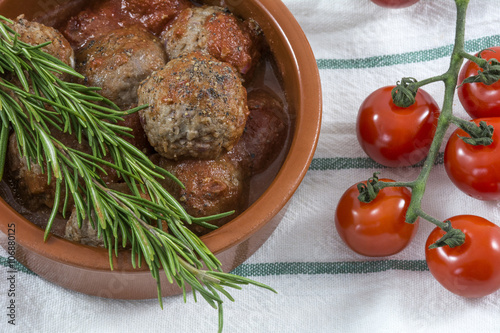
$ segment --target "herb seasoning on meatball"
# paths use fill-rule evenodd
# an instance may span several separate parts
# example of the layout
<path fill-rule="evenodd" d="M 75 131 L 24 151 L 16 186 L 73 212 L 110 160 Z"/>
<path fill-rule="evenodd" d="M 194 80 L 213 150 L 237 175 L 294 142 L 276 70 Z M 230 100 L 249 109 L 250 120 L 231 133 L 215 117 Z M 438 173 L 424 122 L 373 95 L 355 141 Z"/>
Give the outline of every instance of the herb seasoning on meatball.
<path fill-rule="evenodd" d="M 144 129 L 150 143 L 156 151 L 166 158 L 177 160 L 189 158 L 208 159 L 215 159 L 223 153 L 231 149 L 237 142 L 243 133 L 248 113 L 247 98 L 246 91 L 233 67 L 201 52 L 194 52 L 172 60 L 161 70 L 152 74 L 147 80 L 142 83 L 138 91 L 140 105 L 149 104 L 148 108 L 140 111 Z"/>
<path fill-rule="evenodd" d="M 243 75 L 251 71 L 253 67 L 260 57 L 258 37 L 262 32 L 255 21 L 241 21 L 226 9 L 215 6 L 204 6 L 184 9 L 162 35 L 167 53 L 170 59 L 177 58 L 183 54 L 197 50 L 207 52 L 219 60 L 230 63 Z"/>
<path fill-rule="evenodd" d="M 115 30 L 91 42 L 77 54 L 77 64 L 76 68 L 85 78 L 85 84 L 102 88 L 100 94 L 112 101 L 122 108 L 128 108 L 132 105 L 137 103 L 137 90 L 141 81 L 145 79 L 152 73 L 166 64 L 166 55 L 160 42 L 156 37 L 138 25 Z"/>

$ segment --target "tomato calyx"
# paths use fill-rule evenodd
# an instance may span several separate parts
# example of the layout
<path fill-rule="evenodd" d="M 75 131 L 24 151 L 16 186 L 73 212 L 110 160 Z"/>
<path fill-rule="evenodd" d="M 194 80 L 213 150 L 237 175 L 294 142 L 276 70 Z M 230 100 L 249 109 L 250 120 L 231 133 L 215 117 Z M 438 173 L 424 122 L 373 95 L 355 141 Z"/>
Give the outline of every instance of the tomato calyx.
<path fill-rule="evenodd" d="M 401 80 L 402 81 L 397 81 L 396 85 L 391 93 L 393 101 L 393 103 L 399 107 L 407 108 L 415 103 L 415 99 L 418 89 L 417 80 L 414 78 L 408 77 Z"/>
<path fill-rule="evenodd" d="M 477 125 L 473 122 L 463 120 L 459 118 L 455 118 L 454 121 L 459 127 L 469 135 L 469 137 L 465 136 L 459 136 L 465 143 L 476 146 L 482 145 L 487 146 L 493 143 L 493 136 L 494 128 L 492 125 L 488 125 L 485 121 L 480 121 L 479 125 Z"/>
<path fill-rule="evenodd" d="M 500 62 L 494 58 L 486 60 L 481 57 L 481 53 L 487 50 L 494 52 L 496 51 L 489 49 L 485 49 L 479 53 L 477 57 L 470 57 L 482 70 L 478 71 L 478 75 L 471 76 L 463 80 L 462 85 L 466 83 L 482 83 L 488 85 L 492 85 L 500 80 Z"/>
<path fill-rule="evenodd" d="M 365 203 L 369 203 L 374 200 L 377 196 L 380 190 L 379 186 L 380 182 L 378 176 L 379 172 L 373 173 L 373 177 L 370 177 L 366 183 L 366 185 L 363 183 L 358 183 L 357 188 L 359 193 L 358 200 L 361 202 Z"/>
<path fill-rule="evenodd" d="M 454 229 L 451 224 L 451 221 L 448 220 L 444 222 L 445 226 L 442 228 L 445 233 L 446 234 L 434 243 L 429 246 L 429 249 L 432 249 L 445 246 L 452 248 L 462 245 L 465 241 L 465 235 L 462 231 L 458 229 Z"/>

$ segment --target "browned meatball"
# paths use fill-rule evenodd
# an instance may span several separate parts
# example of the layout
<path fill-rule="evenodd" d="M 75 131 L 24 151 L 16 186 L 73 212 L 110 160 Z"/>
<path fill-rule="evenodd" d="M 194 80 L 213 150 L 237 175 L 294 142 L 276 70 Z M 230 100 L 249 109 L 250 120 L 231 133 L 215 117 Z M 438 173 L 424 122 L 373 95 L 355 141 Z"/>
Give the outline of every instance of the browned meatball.
<path fill-rule="evenodd" d="M 39 45 L 48 42 L 52 43 L 42 48 L 43 51 L 59 59 L 69 66 L 74 67 L 74 52 L 69 43 L 60 32 L 55 29 L 36 22 L 27 21 L 22 15 L 17 18 L 12 25 L 8 24 L 15 32 L 19 34 L 19 40 L 20 40 L 31 45 Z M 57 74 L 60 78 L 65 79 L 69 76 L 66 74 Z"/>
<path fill-rule="evenodd" d="M 176 58 L 183 54 L 198 50 L 207 52 L 219 60 L 230 63 L 242 74 L 248 73 L 259 59 L 260 54 L 257 40 L 261 32 L 257 24 L 253 21 L 242 22 L 231 13 L 223 8 L 214 6 L 203 6 L 183 10 L 162 35 L 169 58 Z"/>
<path fill-rule="evenodd" d="M 185 190 L 171 180 L 161 181 L 165 187 L 181 204 L 191 216 L 198 217 L 203 217 L 232 211 L 236 211 L 235 215 L 240 214 L 247 202 L 247 189 L 244 183 L 242 170 L 231 162 L 225 155 L 217 160 L 188 160 L 177 162 L 156 156 L 157 161 L 153 160 L 161 167 L 169 171 L 177 177 L 184 185 Z M 196 225 L 190 226 L 196 233 L 201 234 L 205 233 L 209 231 L 203 227 Z M 210 223 L 220 226 L 235 217 L 231 216 Z"/>
<path fill-rule="evenodd" d="M 102 238 L 102 234 L 99 238 L 97 229 L 92 225 L 88 219 L 84 219 L 80 228 L 78 222 L 78 218 L 76 212 L 76 208 L 73 208 L 70 216 L 66 224 L 64 238 L 72 241 L 86 245 L 97 247 L 104 247 L 104 243 Z"/>
<path fill-rule="evenodd" d="M 141 85 L 138 91 L 140 105 L 149 104 L 148 108 L 140 111 L 145 131 L 151 144 L 157 152 L 167 158 L 174 159 L 196 158 L 201 159 L 215 159 L 233 147 L 242 135 L 248 113 L 246 91 L 233 67 L 205 54 L 194 52 L 169 62 L 163 69 L 153 74 L 145 81 Z"/>
<path fill-rule="evenodd" d="M 55 178 L 52 177 L 50 184 L 48 184 L 47 170 L 45 166 L 42 174 L 42 168 L 32 160 L 29 167 L 26 158 L 21 156 L 18 147 L 16 134 L 12 134 L 9 139 L 8 154 L 8 169 L 11 176 L 17 189 L 23 198 L 27 198 L 28 203 L 30 208 L 35 209 L 43 206 L 52 207 L 54 202 L 56 183 Z M 56 139 L 66 146 L 88 153 L 91 152 L 89 147 L 84 143 L 80 144 L 74 136 L 55 130 L 51 133 Z M 116 172 L 112 177 L 116 177 Z"/>
<path fill-rule="evenodd" d="M 102 88 L 100 94 L 114 102 L 121 108 L 128 108 L 133 104 L 137 104 L 137 89 L 141 81 L 145 79 L 153 72 L 165 65 L 166 61 L 166 56 L 159 40 L 150 33 L 138 26 L 134 26 L 127 28 L 120 28 L 91 42 L 77 54 L 77 69 L 85 78 L 85 84 Z"/>
<path fill-rule="evenodd" d="M 17 144 L 17 138 L 15 134 L 12 134 L 9 139 L 7 166 L 9 172 L 16 188 L 21 197 L 26 199 L 26 204 L 30 209 L 35 210 L 43 206 L 53 207 L 55 188 L 55 182 L 48 183 L 47 173 L 42 173 L 42 168 L 32 162 L 29 168 L 26 158 L 20 156 Z"/>
<path fill-rule="evenodd" d="M 264 90 L 254 90 L 248 94 L 248 105 L 250 113 L 244 132 L 241 139 L 233 149 L 228 153 L 228 157 L 235 163 L 240 165 L 247 175 L 250 176 L 264 171 L 273 161 L 278 155 L 284 144 L 286 139 L 287 123 L 286 114 L 282 104 L 279 99 Z"/>
<path fill-rule="evenodd" d="M 32 160 L 29 167 L 26 158 L 21 156 L 18 148 L 16 134 L 12 134 L 9 139 L 7 167 L 15 186 L 21 197 L 26 198 L 27 204 L 31 209 L 37 209 L 44 206 L 51 208 L 54 204 L 56 182 L 53 176 L 49 185 L 48 183 L 47 168 L 42 174 L 42 168 Z M 92 153 L 90 148 L 87 142 L 83 141 L 79 143 L 76 136 L 61 132 L 57 130 L 53 130 L 51 134 L 60 142 L 64 145 L 88 154 Z M 100 171 L 98 172 L 104 182 L 108 184 L 117 182 L 119 179 L 115 170 L 108 167 L 104 167 L 105 173 Z M 108 155 L 105 159 L 111 163 L 111 157 Z M 62 189 L 64 193 L 64 185 Z"/>
<path fill-rule="evenodd" d="M 99 237 L 97 229 L 91 224 L 88 218 L 84 219 L 80 228 L 78 224 L 78 219 L 75 208 L 74 207 L 69 218 L 65 225 L 64 236 L 68 240 L 91 246 L 97 246 L 104 247 L 102 236 Z M 107 187 L 122 193 L 131 194 L 131 191 L 126 183 L 118 183 L 114 184 L 111 184 Z M 166 222 L 162 221 L 161 226 L 164 231 L 168 233 L 168 227 Z M 151 199 L 148 195 L 141 193 L 141 196 L 146 199 Z M 121 241 L 121 234 L 118 230 L 118 237 Z"/>

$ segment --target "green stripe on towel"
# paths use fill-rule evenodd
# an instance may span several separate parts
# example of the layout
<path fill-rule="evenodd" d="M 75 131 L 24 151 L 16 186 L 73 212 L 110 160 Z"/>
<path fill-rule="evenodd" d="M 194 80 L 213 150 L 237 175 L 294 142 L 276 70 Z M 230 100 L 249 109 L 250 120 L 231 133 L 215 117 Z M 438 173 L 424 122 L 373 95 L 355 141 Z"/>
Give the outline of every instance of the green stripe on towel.
<path fill-rule="evenodd" d="M 346 158 L 339 157 L 335 158 L 315 158 L 313 159 L 309 169 L 316 171 L 338 170 L 357 169 L 383 169 L 388 168 L 375 162 L 369 158 Z M 440 165 L 444 163 L 444 153 L 439 153 L 434 165 Z M 423 161 L 413 166 L 412 166 L 413 167 L 422 167 Z"/>
<path fill-rule="evenodd" d="M 356 59 L 317 59 L 317 64 L 320 69 L 353 69 L 368 68 L 383 67 L 396 65 L 431 61 L 450 56 L 452 51 L 453 45 L 448 45 L 432 49 L 417 51 L 391 55 L 385 55 Z M 472 52 L 481 50 L 490 47 L 496 46 L 500 44 L 500 35 L 494 35 L 472 40 L 470 40 L 465 42 L 465 48 L 467 52 Z"/>
<path fill-rule="evenodd" d="M 308 275 L 329 274 L 327 275 L 346 274 L 360 274 L 384 272 L 389 270 L 420 271 L 427 271 L 428 269 L 425 260 L 371 260 L 373 261 L 327 262 L 308 262 L 302 263 L 298 262 L 288 263 L 282 262 L 274 263 L 252 264 L 244 264 L 234 269 L 231 273 L 243 276 L 266 276 L 289 275 L 297 275 L 301 274 Z"/>
<path fill-rule="evenodd" d="M 243 264 L 236 268 L 231 273 L 246 277 L 257 276 L 299 275 L 311 275 L 326 274 L 330 275 L 345 274 L 360 274 L 384 272 L 390 270 L 417 271 L 427 271 L 428 269 L 425 260 L 374 260 L 370 261 L 364 261 L 356 262 L 352 261 L 346 262 L 307 262 L 301 263 L 297 262 L 289 263 L 284 262 L 272 263 Z M 15 270 L 32 275 L 37 275 L 16 261 L 13 265 Z M 8 259 L 0 256 L 0 265 L 9 267 Z"/>

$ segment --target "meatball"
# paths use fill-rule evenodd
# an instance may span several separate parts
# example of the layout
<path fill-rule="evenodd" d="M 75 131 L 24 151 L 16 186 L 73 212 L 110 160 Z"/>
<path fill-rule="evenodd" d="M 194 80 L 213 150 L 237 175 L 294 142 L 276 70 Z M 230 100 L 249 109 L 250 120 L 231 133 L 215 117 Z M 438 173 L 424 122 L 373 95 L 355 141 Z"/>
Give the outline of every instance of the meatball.
<path fill-rule="evenodd" d="M 140 105 L 149 104 L 149 107 L 140 111 L 143 126 L 150 143 L 156 151 L 165 157 L 176 160 L 189 158 L 206 159 L 215 159 L 226 151 L 232 149 L 242 135 L 248 114 L 246 91 L 233 67 L 210 56 L 199 52 L 194 52 L 171 61 L 161 70 L 152 74 L 147 80 L 142 83 L 138 91 Z"/>
<path fill-rule="evenodd" d="M 52 207 L 54 203 L 55 185 L 54 181 L 49 184 L 48 183 L 47 173 L 42 173 L 42 168 L 38 165 L 32 162 L 29 167 L 26 158 L 21 156 L 18 148 L 16 135 L 12 134 L 9 139 L 7 167 L 11 177 L 21 198 L 25 198 L 25 204 L 33 210 L 39 209 L 41 207 L 45 206 Z"/>
<path fill-rule="evenodd" d="M 247 176 L 252 176 L 265 170 L 274 160 L 278 155 L 286 140 L 287 122 L 286 115 L 281 101 L 270 93 L 264 90 L 254 90 L 248 94 L 248 106 L 250 112 L 242 138 L 228 154 L 229 158 L 235 163 L 240 165 L 245 172 Z"/>
<path fill-rule="evenodd" d="M 84 219 L 80 228 L 78 224 L 78 220 L 76 212 L 76 208 L 73 208 L 71 215 L 66 224 L 64 238 L 66 239 L 86 245 L 97 247 L 104 247 L 104 243 L 102 237 L 98 237 L 98 233 L 97 229 L 92 225 L 88 219 Z"/>
<path fill-rule="evenodd" d="M 198 50 L 207 52 L 219 60 L 230 63 L 242 74 L 247 74 L 259 59 L 260 54 L 258 38 L 262 31 L 254 21 L 242 22 L 231 13 L 223 8 L 214 6 L 203 6 L 183 10 L 162 35 L 167 53 L 170 59 L 176 58 L 183 54 Z"/>
<path fill-rule="evenodd" d="M 26 158 L 20 155 L 18 147 L 16 134 L 14 133 L 9 137 L 8 156 L 8 170 L 20 194 L 23 198 L 27 198 L 28 206 L 33 209 L 43 207 L 41 206 L 53 207 L 55 195 L 56 183 L 55 178 L 52 178 L 49 185 L 46 167 L 42 168 L 32 160 L 29 166 Z M 89 147 L 85 142 L 79 143 L 75 137 L 66 133 L 63 133 L 57 130 L 53 130 L 52 135 L 60 142 L 64 145 L 87 153 L 92 153 Z M 113 172 L 113 176 L 109 175 L 112 178 L 116 177 L 116 172 Z M 62 189 L 64 192 L 64 185 Z"/>
<path fill-rule="evenodd" d="M 71 215 L 67 222 L 66 222 L 64 238 L 76 242 L 87 245 L 104 247 L 104 243 L 102 237 L 98 237 L 98 231 L 90 222 L 88 218 L 84 219 L 82 222 L 81 229 L 78 225 L 78 220 L 76 212 L 76 208 L 73 208 Z M 117 183 L 115 184 L 110 184 L 108 187 L 122 193 L 131 194 L 131 191 L 126 183 Z M 161 225 L 163 231 L 168 232 L 168 225 L 162 220 Z M 151 199 L 148 195 L 141 193 L 141 196 L 146 199 Z M 121 232 L 118 230 L 118 239 L 121 240 Z"/>
<path fill-rule="evenodd" d="M 133 104 L 137 104 L 137 89 L 141 81 L 145 79 L 154 71 L 158 70 L 166 64 L 166 56 L 159 40 L 150 33 L 138 26 L 134 26 L 115 30 L 91 42 L 77 54 L 77 64 L 76 68 L 85 78 L 85 84 L 102 88 L 100 94 L 112 101 L 122 108 L 128 108 Z"/>
<path fill-rule="evenodd" d="M 247 188 L 244 182 L 244 176 L 241 168 L 234 164 L 225 156 L 215 160 L 188 160 L 177 162 L 156 156 L 157 161 L 153 158 L 154 162 L 174 175 L 185 185 L 184 189 L 170 179 L 162 181 L 162 185 L 177 199 L 185 209 L 188 214 L 195 217 L 205 217 L 235 210 L 235 215 L 239 214 L 245 207 L 247 200 Z M 210 231 L 201 226 L 193 224 L 190 228 L 198 234 L 203 234 Z M 210 222 L 210 223 L 220 226 L 232 219 L 233 215 L 229 217 Z"/>
<path fill-rule="evenodd" d="M 54 204 L 56 181 L 53 176 L 49 185 L 48 180 L 47 171 L 45 166 L 42 173 L 42 168 L 35 161 L 31 161 L 29 167 L 27 159 L 20 154 L 17 142 L 16 134 L 12 134 L 9 139 L 7 166 L 10 177 L 13 181 L 16 188 L 21 197 L 26 199 L 26 205 L 32 209 L 37 209 L 44 206 L 52 208 Z M 53 129 L 51 135 L 64 145 L 88 154 L 93 154 L 87 142 L 83 141 L 79 143 L 76 136 Z M 103 181 L 107 184 L 119 182 L 119 178 L 116 171 L 110 167 L 104 166 L 104 172 L 97 171 Z M 105 158 L 108 162 L 113 161 L 108 154 Z M 64 196 L 65 186 L 61 187 L 63 197 Z M 72 199 L 70 194 L 69 198 L 70 204 Z"/>
<path fill-rule="evenodd" d="M 170 21 L 182 10 L 193 5 L 189 0 L 107 0 L 105 1 L 96 1 L 75 16 L 71 17 L 61 29 L 61 30 L 75 48 L 81 48 L 88 42 L 121 27 L 139 24 L 153 33 L 158 34 L 163 30 L 166 24 Z"/>
<path fill-rule="evenodd" d="M 86 245 L 97 247 L 104 247 L 104 242 L 102 236 L 98 237 L 98 232 L 90 222 L 87 218 L 82 221 L 81 229 L 78 225 L 78 220 L 76 212 L 76 208 L 73 208 L 72 212 L 65 226 L 64 238 L 68 240 Z M 163 231 L 168 232 L 168 227 L 166 223 L 162 220 L 161 225 Z M 121 242 L 122 237 L 120 232 L 118 232 L 118 238 Z"/>
<path fill-rule="evenodd" d="M 52 43 L 42 48 L 43 51 L 59 59 L 66 64 L 74 68 L 75 57 L 74 59 L 74 51 L 69 43 L 60 32 L 55 29 L 36 22 L 27 21 L 21 14 L 12 25 L 8 24 L 15 32 L 19 34 L 19 40 L 20 40 L 31 45 L 39 45 L 48 42 Z M 62 74 L 56 73 L 57 76 L 62 79 L 67 79 L 68 74 Z"/>

